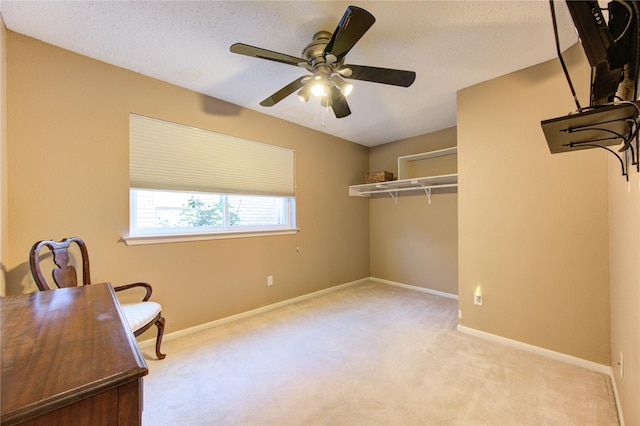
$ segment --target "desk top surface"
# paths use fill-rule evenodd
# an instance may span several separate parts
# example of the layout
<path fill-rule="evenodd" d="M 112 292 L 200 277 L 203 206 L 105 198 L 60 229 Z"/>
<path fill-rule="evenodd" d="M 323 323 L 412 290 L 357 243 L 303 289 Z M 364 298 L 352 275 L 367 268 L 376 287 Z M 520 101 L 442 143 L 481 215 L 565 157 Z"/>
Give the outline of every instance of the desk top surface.
<path fill-rule="evenodd" d="M 28 418 L 45 413 L 141 377 L 148 373 L 148 369 L 133 335 L 126 322 L 112 287 L 108 282 L 7 297 L 0 299 L 2 348 L 1 353 L 1 415 L 3 423 Z"/>

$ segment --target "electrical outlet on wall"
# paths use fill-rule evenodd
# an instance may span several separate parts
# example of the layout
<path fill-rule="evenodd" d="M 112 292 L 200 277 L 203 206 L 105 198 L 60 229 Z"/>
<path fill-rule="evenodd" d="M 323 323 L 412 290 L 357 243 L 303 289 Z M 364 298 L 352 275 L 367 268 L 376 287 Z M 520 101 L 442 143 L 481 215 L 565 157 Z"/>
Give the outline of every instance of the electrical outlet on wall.
<path fill-rule="evenodd" d="M 272 286 L 274 282 L 273 279 L 273 275 L 272 277 L 271 275 L 267 277 L 267 284 L 268 286 Z"/>

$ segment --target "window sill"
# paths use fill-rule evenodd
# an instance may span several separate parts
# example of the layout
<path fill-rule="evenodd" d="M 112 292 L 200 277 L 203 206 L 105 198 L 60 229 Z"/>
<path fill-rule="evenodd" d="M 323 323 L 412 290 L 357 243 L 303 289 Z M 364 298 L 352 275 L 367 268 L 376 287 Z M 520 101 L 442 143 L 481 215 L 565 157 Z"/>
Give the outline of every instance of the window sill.
<path fill-rule="evenodd" d="M 122 238 L 127 246 L 139 245 L 173 243 L 225 239 L 246 238 L 272 236 L 287 235 L 293 235 L 297 233 L 298 229 L 287 229 L 285 230 L 257 231 L 231 232 L 209 233 L 179 234 L 149 235 L 126 236 Z"/>

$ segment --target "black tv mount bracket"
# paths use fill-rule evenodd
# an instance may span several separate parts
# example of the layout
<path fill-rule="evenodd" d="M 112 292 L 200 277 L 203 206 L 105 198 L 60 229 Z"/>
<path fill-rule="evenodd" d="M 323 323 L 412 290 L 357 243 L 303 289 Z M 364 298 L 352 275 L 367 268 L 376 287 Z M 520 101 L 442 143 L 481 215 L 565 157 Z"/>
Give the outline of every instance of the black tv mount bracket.
<path fill-rule="evenodd" d="M 640 120 L 640 102 L 626 101 L 618 102 L 589 108 L 567 116 L 541 121 L 543 131 L 552 154 L 592 148 L 602 148 L 616 156 L 621 165 L 622 174 L 628 180 L 629 171 L 631 166 L 635 166 L 636 171 L 640 172 L 639 152 L 640 146 L 639 138 Z M 610 147 L 621 145 L 617 152 Z"/>
<path fill-rule="evenodd" d="M 557 53 L 578 110 L 566 116 L 540 122 L 552 154 L 590 148 L 602 148 L 616 156 L 621 165 L 622 174 L 628 182 L 630 165 L 635 167 L 636 171 L 640 172 L 639 152 L 640 148 L 640 101 L 621 101 L 582 108 L 579 102 L 566 66 L 561 53 L 553 0 L 550 0 L 551 9 Z M 609 147 L 613 145 L 623 145 L 617 152 Z"/>

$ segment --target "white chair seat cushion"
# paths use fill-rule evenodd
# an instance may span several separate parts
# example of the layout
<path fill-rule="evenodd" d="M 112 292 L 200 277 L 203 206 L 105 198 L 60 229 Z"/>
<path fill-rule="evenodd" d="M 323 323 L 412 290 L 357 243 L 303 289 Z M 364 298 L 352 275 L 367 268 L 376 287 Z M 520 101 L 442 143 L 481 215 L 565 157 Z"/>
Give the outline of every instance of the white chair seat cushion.
<path fill-rule="evenodd" d="M 123 312 L 132 332 L 134 332 L 140 329 L 149 323 L 161 310 L 161 305 L 152 301 L 148 301 L 144 302 L 121 304 Z"/>

